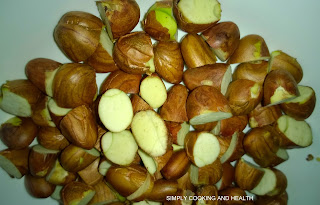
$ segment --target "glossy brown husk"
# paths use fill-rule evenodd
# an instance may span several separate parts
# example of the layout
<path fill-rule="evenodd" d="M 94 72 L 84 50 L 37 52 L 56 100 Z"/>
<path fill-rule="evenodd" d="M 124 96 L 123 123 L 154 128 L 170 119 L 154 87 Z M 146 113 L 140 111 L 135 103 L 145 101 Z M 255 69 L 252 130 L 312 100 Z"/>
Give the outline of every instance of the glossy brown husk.
<path fill-rule="evenodd" d="M 116 70 L 116 71 L 111 72 L 107 77 L 102 83 L 100 87 L 100 94 L 103 94 L 106 90 L 116 88 L 128 94 L 138 94 L 139 92 L 140 82 L 142 78 L 142 75 L 137 74 L 131 74 L 124 72 L 120 70 Z"/>
<path fill-rule="evenodd" d="M 33 141 L 37 135 L 38 133 L 38 126 L 33 122 L 31 118 L 21 118 L 23 117 L 19 118 L 21 121 L 19 125 L 15 125 L 11 123 L 6 123 L 6 122 L 1 125 L 0 132 L 0 138 L 4 145 L 5 145 L 10 149 L 22 149 L 28 147 Z"/>
<path fill-rule="evenodd" d="M 167 97 L 167 98 L 165 102 L 162 106 L 160 110 L 160 114 L 161 118 L 167 121 L 178 122 L 183 122 L 188 121 L 188 119 L 186 107 L 186 103 L 188 96 L 188 91 L 186 87 L 180 84 L 172 86 L 168 92 Z"/>
<path fill-rule="evenodd" d="M 58 46 L 64 54 L 74 62 L 79 62 L 84 61 L 88 58 L 94 53 L 97 48 L 99 44 L 101 30 L 103 26 L 102 21 L 97 17 L 89 13 L 80 11 L 71 11 L 64 14 L 59 21 L 54 31 L 54 38 Z"/>
<path fill-rule="evenodd" d="M 183 73 L 184 66 L 184 62 L 182 56 L 180 46 L 178 42 L 174 41 L 160 41 L 155 44 L 154 49 L 154 59 L 155 69 L 159 76 L 169 83 L 178 84 L 181 82 Z"/>
<path fill-rule="evenodd" d="M 213 64 L 216 62 L 216 58 L 214 54 L 211 50 L 209 46 L 202 37 L 197 34 L 186 34 L 182 39 L 180 45 L 182 55 L 185 63 L 189 69 L 209 64 Z"/>
<path fill-rule="evenodd" d="M 114 60 L 119 68 L 125 72 L 133 74 L 143 74 L 150 70 L 150 66 L 146 65 L 149 60 L 153 58 L 154 54 L 153 52 L 153 48 L 150 36 L 143 32 L 132 32 L 134 33 L 127 34 L 119 38 L 115 45 L 113 50 L 113 54 Z"/>
<path fill-rule="evenodd" d="M 61 120 L 60 127 L 61 132 L 69 141 L 75 145 L 85 149 L 92 149 L 94 146 L 97 140 L 98 136 L 97 129 L 97 125 L 91 110 L 90 108 L 84 105 L 75 108 L 71 111 Z"/>
<path fill-rule="evenodd" d="M 96 74 L 93 68 L 89 66 L 84 64 L 74 63 L 69 63 L 63 65 L 56 74 L 53 83 L 53 96 L 58 106 L 65 108 L 73 108 L 77 107 L 81 105 L 91 105 L 95 98 L 97 93 Z"/>
<path fill-rule="evenodd" d="M 215 88 L 220 91 L 221 91 L 221 86 L 223 78 L 226 73 L 226 72 L 230 65 L 221 63 L 217 63 L 215 64 L 211 64 L 205 65 L 191 69 L 187 69 L 183 74 L 183 81 L 188 89 L 192 90 L 202 85 L 206 85 L 211 86 Z"/>

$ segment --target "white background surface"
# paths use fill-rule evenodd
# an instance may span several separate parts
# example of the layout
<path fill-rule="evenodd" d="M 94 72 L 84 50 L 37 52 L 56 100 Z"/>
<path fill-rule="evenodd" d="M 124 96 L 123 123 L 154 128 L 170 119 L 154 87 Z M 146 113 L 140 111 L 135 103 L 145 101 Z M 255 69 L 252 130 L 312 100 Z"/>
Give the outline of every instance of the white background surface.
<path fill-rule="evenodd" d="M 320 28 L 319 24 L 320 14 L 318 10 L 320 6 L 320 1 L 314 0 L 303 1 L 293 0 L 220 0 L 222 8 L 222 21 L 234 21 L 240 28 L 241 36 L 249 34 L 258 34 L 264 37 L 269 47 L 270 52 L 280 49 L 297 58 L 304 70 L 304 78 L 300 84 L 312 86 L 316 91 L 316 95 L 320 98 L 320 69 L 318 65 L 320 43 L 319 38 Z M 62 15 L 67 11 L 76 10 L 86 11 L 99 16 L 94 1 L 86 0 L 28 0 L 1 0 L 0 5 L 0 85 L 7 80 L 26 78 L 24 72 L 24 67 L 29 60 L 40 57 L 50 58 L 63 63 L 71 62 L 60 52 L 53 39 L 53 29 Z M 320 176 L 320 162 L 315 160 L 308 162 L 304 159 L 310 154 L 320 158 L 320 144 L 319 140 L 320 128 L 318 120 L 320 116 L 319 104 L 317 104 L 314 113 L 307 121 L 312 127 L 314 138 L 314 142 L 309 148 L 289 150 L 290 159 L 278 167 L 287 175 L 289 200 L 289 205 L 314 205 L 319 204 Z M 59 204 L 51 199 L 35 199 L 28 195 L 24 187 L 23 180 L 12 179 L 0 168 L 0 204 L 7 205 L 25 204 L 42 205 Z M 154 1 L 138 0 L 141 10 L 141 17 Z M 6 121 L 10 115 L 0 111 L 0 123 Z M 106 76 L 99 74 L 97 80 L 99 85 Z M 6 148 L 0 141 L 0 150 Z M 140 23 L 136 29 L 140 31 Z M 179 38 L 183 36 L 180 32 Z"/>

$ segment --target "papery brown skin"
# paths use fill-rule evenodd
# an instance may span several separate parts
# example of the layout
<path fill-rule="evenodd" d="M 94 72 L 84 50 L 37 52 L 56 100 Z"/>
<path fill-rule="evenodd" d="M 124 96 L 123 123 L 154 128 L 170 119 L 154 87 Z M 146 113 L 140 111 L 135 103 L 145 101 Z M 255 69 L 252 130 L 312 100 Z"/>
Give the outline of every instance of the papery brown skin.
<path fill-rule="evenodd" d="M 245 115 L 250 113 L 261 101 L 262 100 L 263 88 L 260 84 L 256 84 L 256 82 L 250 80 L 244 79 L 240 79 L 230 83 L 227 90 L 226 95 L 225 95 L 229 102 L 229 104 L 231 108 L 234 115 Z M 255 97 L 252 96 L 252 91 L 250 89 L 257 85 L 257 90 L 255 94 L 254 92 Z"/>
<path fill-rule="evenodd" d="M 161 171 L 163 167 L 165 167 L 174 152 L 172 146 L 171 146 L 164 155 L 156 157 L 153 157 L 153 159 L 157 166 L 157 170 L 155 174 L 155 179 L 158 179 L 163 178 L 162 174 L 159 172 Z"/>
<path fill-rule="evenodd" d="M 147 199 L 147 197 L 151 192 L 153 188 L 155 179 L 148 173 L 148 177 L 150 177 L 146 179 L 142 186 L 144 186 L 143 187 L 142 191 L 141 188 L 139 191 L 139 189 L 134 193 L 131 195 L 135 195 L 135 193 L 139 193 L 139 194 L 133 197 L 131 196 L 126 198 L 135 202 L 139 202 Z M 147 185 L 149 186 L 146 186 Z"/>
<path fill-rule="evenodd" d="M 115 63 L 112 56 L 111 55 L 113 54 L 109 54 L 100 43 L 99 44 L 96 50 L 95 51 L 85 62 L 86 63 L 94 69 L 96 73 L 107 73 L 118 70 L 119 69 Z"/>
<path fill-rule="evenodd" d="M 139 96 L 140 95 L 135 94 L 131 96 L 131 101 L 133 108 L 133 113 L 136 113 L 140 111 L 151 110 L 152 110 L 154 109 Z"/>
<path fill-rule="evenodd" d="M 98 95 L 92 104 L 91 104 L 90 108 L 94 117 L 94 118 L 96 121 L 98 126 L 103 126 L 101 127 L 105 128 L 103 124 L 100 119 L 98 111 L 99 104 L 101 99 L 102 95 Z"/>
<path fill-rule="evenodd" d="M 303 70 L 297 59 L 293 57 L 282 51 L 275 51 L 275 52 L 279 52 L 279 54 L 274 56 L 272 55 L 272 58 L 269 66 L 271 67 L 269 69 L 270 71 L 274 70 L 279 69 L 284 69 L 290 72 L 294 78 L 297 83 L 298 83 L 302 80 L 303 76 Z"/>
<path fill-rule="evenodd" d="M 173 13 L 178 25 L 178 29 L 179 28 L 188 33 L 198 33 L 203 31 L 216 24 L 218 22 L 213 22 L 205 24 L 196 24 L 189 22 L 188 21 L 179 10 L 178 5 L 179 0 L 173 0 Z"/>
<path fill-rule="evenodd" d="M 169 41 L 170 39 L 170 35 L 169 31 L 166 27 L 162 26 L 160 22 L 158 22 L 156 18 L 156 14 L 155 10 L 153 10 L 146 14 L 145 18 L 144 19 L 142 22 L 143 30 L 149 34 L 150 36 L 156 40 L 161 41 Z"/>
<path fill-rule="evenodd" d="M 182 123 L 167 121 L 165 121 L 166 126 L 170 137 L 169 139 L 173 142 L 171 143 L 178 145 L 183 146 L 184 140 L 185 135 L 181 135 L 180 134 L 180 138 L 178 138 L 179 135 L 178 135 L 180 131 L 182 131 L 182 126 L 184 122 Z M 190 130 L 190 125 L 187 124 L 188 128 L 188 130 L 183 130 L 183 131 L 187 131 L 186 132 Z M 187 134 L 185 133 L 183 132 L 183 134 Z"/>
<path fill-rule="evenodd" d="M 280 142 L 280 146 L 281 148 L 290 149 L 297 148 L 301 148 L 301 146 L 295 143 L 286 136 L 285 133 L 282 132 L 279 128 L 278 121 L 276 122 L 272 125 L 276 132 L 279 136 Z M 308 127 L 310 127 L 310 124 L 307 123 Z M 308 146 L 310 146 L 309 144 Z"/>
<path fill-rule="evenodd" d="M 262 107 L 261 103 L 257 105 L 255 109 L 251 111 L 248 115 L 249 119 L 249 124 L 251 128 L 260 127 L 261 127 L 272 124 L 277 121 L 277 120 L 282 114 L 281 110 L 279 106 L 279 105 L 270 106 L 266 107 Z"/>
<path fill-rule="evenodd" d="M 238 199 L 241 197 L 242 199 L 246 199 L 245 196 L 247 196 L 246 192 L 242 189 L 238 187 L 229 187 L 223 190 L 219 191 L 219 196 L 230 196 L 228 197 L 232 200 L 223 200 L 221 201 L 221 205 L 244 205 L 246 204 L 246 200 L 242 201 L 243 200 L 236 200 L 234 197 L 237 196 L 238 196 Z M 231 199 L 232 196 L 234 199 Z"/>
<path fill-rule="evenodd" d="M 221 178 L 223 173 L 222 166 L 222 165 L 219 158 L 217 158 L 214 162 L 210 164 L 203 167 L 198 168 L 198 185 L 213 185 L 217 183 Z"/>
<path fill-rule="evenodd" d="M 98 168 L 100 163 L 100 157 L 95 160 L 89 165 L 85 168 L 78 172 L 78 174 L 83 181 L 87 184 L 93 186 L 97 184 L 101 181 L 102 181 L 103 177 L 99 172 Z"/>
<path fill-rule="evenodd" d="M 231 137 L 224 137 L 221 136 L 217 137 L 217 138 L 219 142 L 220 148 L 219 158 L 221 158 L 225 153 L 228 149 L 228 148 L 230 145 L 231 141 Z"/>
<path fill-rule="evenodd" d="M 78 182 L 74 181 L 64 186 L 64 187 L 61 191 L 61 197 L 63 201 L 63 204 L 68 205 L 68 204 L 71 205 L 73 201 L 81 200 L 85 197 L 88 192 L 94 192 L 94 188 L 91 186 L 81 182 Z"/>
<path fill-rule="evenodd" d="M 1 86 L 1 90 L 6 89 L 8 89 L 8 91 L 13 93 L 27 100 L 31 109 L 44 95 L 32 82 L 26 79 L 18 79 L 16 80 L 6 81 L 6 83 Z M 14 110 L 13 109 L 14 113 L 9 113 L 13 110 L 7 110 L 4 108 L 0 108 L 4 111 L 10 114 L 23 117 L 31 117 L 32 113 L 32 110 L 29 116 L 25 112 L 22 116 L 22 112 L 17 108 L 19 110 Z M 0 93 L 0 96 L 3 100 L 3 96 L 4 97 L 2 93 Z"/>
<path fill-rule="evenodd" d="M 148 196 L 147 197 L 148 200 L 153 201 L 162 202 L 166 201 L 166 197 L 169 196 L 175 195 L 178 189 L 178 185 L 177 181 L 171 180 L 159 179 L 154 182 L 154 185 L 152 190 Z"/>
<path fill-rule="evenodd" d="M 146 64 L 149 60 L 153 58 L 154 54 L 153 52 L 153 48 L 150 36 L 143 32 L 135 32 L 122 36 L 121 36 L 115 44 L 113 51 L 113 56 L 114 60 L 119 68 L 125 72 L 133 74 L 143 74 L 149 71 L 150 67 Z"/>
<path fill-rule="evenodd" d="M 302 103 L 298 102 L 294 103 L 295 102 L 288 102 L 280 104 L 280 107 L 283 112 L 287 115 L 297 120 L 304 120 L 310 117 L 313 112 L 315 108 L 316 102 L 316 96 L 315 92 L 312 87 L 306 86 L 312 89 L 312 94 L 306 101 Z"/>
<path fill-rule="evenodd" d="M 179 43 L 175 41 L 160 41 L 155 44 L 154 49 L 154 59 L 155 69 L 158 74 L 162 78 L 166 81 L 173 84 L 179 84 L 182 80 L 183 71 L 184 67 L 184 63 Z"/>
<path fill-rule="evenodd" d="M 93 187 L 96 193 L 95 194 L 91 201 L 90 200 L 89 205 L 93 205 L 99 203 L 104 202 L 109 204 L 110 202 L 117 202 L 118 200 L 118 199 L 116 195 L 112 189 L 108 186 L 104 180 L 102 180 L 93 186 Z M 119 201 L 118 203 L 120 203 Z M 115 203 L 111 203 L 113 204 Z"/>
<path fill-rule="evenodd" d="M 56 126 L 54 122 L 52 120 L 48 106 L 48 102 L 50 98 L 51 97 L 45 96 L 43 96 L 43 97 L 39 99 L 37 103 L 33 106 L 32 107 L 32 115 L 31 117 L 34 122 L 39 126 L 49 126 L 54 127 Z"/>
<path fill-rule="evenodd" d="M 63 65 L 56 74 L 53 83 L 53 96 L 58 106 L 66 108 L 73 108 L 77 107 L 81 105 L 88 105 L 92 104 L 96 97 L 97 92 L 96 75 L 94 69 L 88 65 L 76 63 L 69 63 Z"/>
<path fill-rule="evenodd" d="M 205 124 L 196 125 L 192 125 L 193 128 L 197 131 L 210 131 L 212 130 L 217 126 L 218 122 L 218 121 L 214 121 L 214 122 L 205 123 Z"/>
<path fill-rule="evenodd" d="M 237 135 L 238 139 L 235 150 L 235 152 L 233 152 L 233 153 L 227 161 L 228 162 L 232 162 L 241 158 L 245 153 L 245 151 L 243 145 L 243 141 L 245 134 L 244 132 L 239 132 Z"/>
<path fill-rule="evenodd" d="M 238 46 L 240 41 L 240 32 L 238 26 L 233 22 L 220 22 L 213 26 L 202 32 L 202 35 L 206 41 L 214 50 L 216 54 L 220 60 L 225 61 L 233 54 L 235 50 Z M 221 55 L 220 53 L 222 53 L 222 57 Z M 218 50 L 218 52 L 216 51 L 215 50 Z"/>
<path fill-rule="evenodd" d="M 60 123 L 64 116 L 60 116 L 56 115 L 49 110 L 50 116 L 52 120 L 52 121 L 55 125 L 55 127 L 59 127 Z"/>
<path fill-rule="evenodd" d="M 141 159 L 141 158 L 137 152 L 131 164 L 132 165 L 141 165 L 142 160 Z"/>
<path fill-rule="evenodd" d="M 101 139 L 103 135 L 107 132 L 107 129 L 103 127 L 98 124 L 97 123 L 98 133 L 98 137 L 96 142 L 94 146 L 94 148 L 98 150 L 100 152 L 102 151 L 101 144 Z"/>
<path fill-rule="evenodd" d="M 193 131 L 189 131 L 185 138 L 184 145 L 184 151 L 185 151 L 188 158 L 195 166 L 196 164 L 194 158 L 194 148 L 197 140 L 202 133 L 203 132 Z"/>
<path fill-rule="evenodd" d="M 268 73 L 268 65 L 269 65 L 268 61 L 261 61 L 261 63 L 242 63 L 237 66 L 234 71 L 232 77 L 233 81 L 239 79 L 246 79 L 254 81 L 260 84 L 263 84 L 266 76 Z"/>
<path fill-rule="evenodd" d="M 31 106 L 37 103 L 39 99 L 40 99 L 43 97 L 43 93 L 29 80 L 25 79 L 18 79 L 16 80 L 6 81 L 6 84 L 3 85 L 4 88 L 7 88 L 12 92 L 24 98 L 28 101 Z"/>
<path fill-rule="evenodd" d="M 18 169 L 21 174 L 22 177 L 28 173 L 29 172 L 28 163 L 28 158 L 30 150 L 30 149 L 28 146 L 27 148 L 19 149 L 20 150 L 7 149 L 0 151 L 0 155 L 4 157 L 14 164 L 14 166 Z M 14 178 L 13 177 L 15 176 L 12 176 L 8 173 L 10 177 Z"/>
<path fill-rule="evenodd" d="M 282 194 L 274 196 L 257 196 L 257 200 L 255 202 L 256 205 L 287 205 L 288 201 L 288 196 L 287 192 L 283 192 Z"/>
<path fill-rule="evenodd" d="M 211 86 L 215 88 L 220 91 L 221 91 L 221 86 L 223 78 L 229 66 L 228 64 L 218 63 L 214 63 L 216 64 L 209 64 L 198 67 L 191 69 L 187 69 L 183 74 L 183 81 L 188 89 L 192 90 L 202 85 L 206 85 Z"/>
<path fill-rule="evenodd" d="M 238 132 L 240 133 L 235 133 L 236 137 L 238 138 L 236 143 L 235 148 L 230 156 L 226 160 L 226 162 L 232 162 L 241 158 L 245 153 L 245 151 L 243 145 L 243 139 L 245 135 L 243 132 Z M 228 149 L 230 145 L 232 137 L 228 136 L 229 137 L 225 137 L 221 136 L 217 138 L 219 141 L 220 146 L 220 150 L 219 157 L 222 157 Z"/>
<path fill-rule="evenodd" d="M 279 149 L 280 147 L 280 138 L 272 126 L 265 126 L 263 127 L 259 127 L 251 129 L 246 135 L 243 141 L 243 145 L 246 152 L 249 155 L 254 159 L 254 161 L 262 167 L 266 167 L 278 165 L 272 163 L 274 156 Z"/>
<path fill-rule="evenodd" d="M 259 160 L 255 160 L 257 164 L 261 164 L 261 167 L 275 167 L 281 164 L 282 163 L 283 163 L 289 159 L 289 155 L 287 159 L 285 156 L 283 157 L 278 156 L 277 153 L 275 153 L 272 155 L 267 159 L 268 158 L 261 160 L 262 162 L 257 161 Z"/>
<path fill-rule="evenodd" d="M 139 6 L 135 0 L 107 0 L 105 1 L 101 1 L 102 4 L 103 3 L 109 3 L 108 8 L 105 8 L 105 15 L 107 19 L 106 21 L 109 22 L 111 28 L 112 34 L 112 39 L 115 40 L 122 36 L 131 32 L 135 27 L 138 23 L 140 18 L 140 10 Z"/>
<path fill-rule="evenodd" d="M 196 116 L 197 116 L 203 113 L 204 111 L 221 112 L 231 113 L 231 109 L 227 100 L 226 97 L 221 94 L 218 90 L 213 87 L 209 86 L 200 86 L 193 90 L 189 95 L 187 99 L 186 108 L 187 106 L 187 113 L 189 120 Z"/>
<path fill-rule="evenodd" d="M 103 25 L 102 21 L 97 17 L 89 13 L 80 11 L 71 11 L 66 13 L 62 16 L 54 30 L 54 38 L 58 46 L 65 55 L 74 62 L 79 62 L 84 61 L 90 57 L 94 53 L 97 48 L 99 44 L 100 39 L 100 35 Z"/>
<path fill-rule="evenodd" d="M 178 133 L 182 127 L 181 125 L 182 123 L 177 122 L 165 121 L 166 126 L 168 130 L 168 132 L 172 140 L 172 143 L 177 144 L 178 144 L 178 139 L 177 137 Z"/>
<path fill-rule="evenodd" d="M 60 127 L 61 132 L 71 143 L 84 149 L 92 149 L 94 146 L 97 140 L 98 136 L 97 129 L 97 125 L 91 110 L 89 107 L 82 105 L 72 110 L 61 120 Z"/>
<path fill-rule="evenodd" d="M 275 168 L 271 168 L 272 172 L 273 171 L 276 176 L 276 186 L 274 190 L 271 191 L 273 192 L 266 194 L 269 196 L 274 196 L 282 194 L 286 190 L 288 182 L 287 183 L 287 178 L 285 174 L 281 171 Z"/>
<path fill-rule="evenodd" d="M 214 197 L 213 196 L 217 199 L 218 199 L 218 192 L 217 188 L 213 185 L 203 185 L 205 186 L 198 187 L 196 191 L 196 195 L 199 196 L 203 196 L 205 197 L 210 196 Z M 218 205 L 220 204 L 219 200 L 207 200 L 202 202 L 206 203 L 204 204 L 213 205 Z M 199 201 L 197 201 L 196 204 L 198 205 L 203 204 Z"/>
<path fill-rule="evenodd" d="M 88 166 L 95 161 L 98 157 L 88 153 L 85 149 L 76 146 L 72 144 L 71 144 L 63 150 L 60 155 L 60 162 L 62 167 L 66 170 L 72 172 L 78 172 L 82 170 Z"/>
<path fill-rule="evenodd" d="M 196 187 L 191 183 L 190 174 L 189 170 L 188 172 L 178 179 L 177 178 L 178 185 L 178 189 L 181 190 L 190 190 L 194 192 L 196 191 Z"/>
<path fill-rule="evenodd" d="M 261 36 L 254 34 L 250 34 L 240 39 L 240 42 L 237 48 L 234 52 L 230 57 L 228 61 L 229 64 L 241 63 L 248 62 L 254 62 L 262 60 L 270 59 L 270 55 L 268 47 L 265 41 Z"/>
<path fill-rule="evenodd" d="M 165 179 L 170 180 L 174 180 L 178 179 L 184 175 L 188 170 L 191 164 L 191 162 L 188 158 L 187 154 L 184 149 L 183 149 L 173 153 L 171 157 L 164 167 L 162 168 L 161 173 Z"/>
<path fill-rule="evenodd" d="M 48 106 L 50 116 L 52 121 L 56 126 L 57 127 L 59 127 L 60 123 L 63 118 L 68 112 L 72 110 L 71 108 L 63 108 L 57 105 L 54 100 L 52 97 L 49 101 Z M 59 110 L 64 110 L 64 112 L 59 113 Z M 54 107 L 54 106 L 57 106 L 56 111 Z M 55 102 L 52 102 L 50 101 L 54 101 Z"/>
<path fill-rule="evenodd" d="M 295 80 L 291 74 L 287 71 L 282 69 L 276 69 L 278 70 L 271 71 L 267 76 L 264 83 L 263 94 L 263 106 L 267 106 L 267 105 L 271 104 L 271 98 L 278 87 L 282 87 L 291 95 L 295 96 L 299 96 L 300 95 L 297 84 Z"/>
<path fill-rule="evenodd" d="M 31 118 L 24 118 L 20 117 L 21 122 L 17 125 L 15 125 L 11 123 L 6 122 L 1 125 L 0 132 L 0 138 L 4 145 L 5 145 L 10 149 L 22 149 L 28 147 L 33 141 L 37 135 L 38 133 L 38 126 L 33 122 Z"/>
<path fill-rule="evenodd" d="M 167 121 L 178 122 L 183 122 L 188 121 L 188 119 L 186 107 L 186 103 L 188 96 L 188 91 L 186 87 L 180 84 L 172 86 L 168 92 L 167 97 L 167 98 L 165 102 L 162 106 L 160 110 L 160 114 L 161 118 Z"/>
<path fill-rule="evenodd" d="M 218 187 L 219 191 L 231 186 L 232 186 L 232 184 L 235 180 L 235 168 L 229 163 L 227 162 L 222 164 L 222 171 L 221 184 L 219 188 Z"/>
<path fill-rule="evenodd" d="M 70 144 L 68 140 L 63 136 L 58 128 L 54 127 L 40 127 L 37 137 L 39 144 L 48 149 L 55 150 L 62 150 Z"/>
<path fill-rule="evenodd" d="M 41 178 L 33 176 L 28 174 L 24 177 L 24 181 L 25 187 L 28 193 L 32 196 L 36 198 L 46 198 L 50 196 L 54 192 L 56 185 L 50 183 L 45 180 L 45 178 Z"/>
<path fill-rule="evenodd" d="M 29 167 L 29 171 L 32 176 L 37 177 L 44 177 L 47 175 L 54 165 L 58 157 L 58 153 L 40 153 L 31 148 L 29 155 L 28 161 Z"/>
<path fill-rule="evenodd" d="M 216 62 L 216 58 L 214 54 L 210 49 L 209 45 L 207 44 L 206 43 L 202 37 L 196 34 L 186 34 L 182 39 L 180 45 L 182 55 L 185 63 L 189 69 L 198 67 L 203 66 L 209 64 L 213 64 Z"/>
<path fill-rule="evenodd" d="M 57 185 L 63 186 L 71 182 L 76 180 L 78 176 L 77 175 L 76 173 L 66 171 L 61 165 L 59 161 L 59 159 L 57 159 L 54 166 L 53 167 L 50 171 L 50 173 L 46 176 L 46 180 L 51 183 Z"/>
<path fill-rule="evenodd" d="M 238 160 L 235 166 L 235 181 L 236 185 L 245 190 L 251 190 L 256 187 L 259 183 L 264 174 L 264 172 L 265 171 L 258 169 L 251 164 L 248 164 L 245 160 L 241 158 L 242 159 Z"/>
<path fill-rule="evenodd" d="M 108 170 L 105 178 L 106 182 L 110 184 L 119 194 L 125 197 L 129 196 L 130 195 L 136 191 L 142 185 L 146 179 L 147 175 L 147 170 L 143 167 L 139 165 L 132 165 L 125 167 L 111 166 Z"/>
<path fill-rule="evenodd" d="M 31 60 L 26 64 L 25 71 L 27 78 L 40 90 L 44 93 L 49 94 L 47 93 L 46 92 L 46 81 L 45 83 L 46 78 L 46 74 L 54 71 L 59 68 L 62 64 L 56 61 L 50 59 L 44 58 L 36 58 Z"/>
<path fill-rule="evenodd" d="M 220 130 L 219 134 L 222 136 L 226 137 L 230 137 L 236 132 L 240 133 L 241 132 L 245 129 L 248 123 L 248 119 L 247 115 L 239 115 L 237 116 L 233 116 L 230 118 L 221 120 L 220 123 Z"/>
<path fill-rule="evenodd" d="M 106 90 L 115 88 L 119 89 L 128 94 L 138 94 L 139 92 L 140 82 L 142 78 L 142 75 L 129 74 L 120 70 L 116 70 L 116 71 L 111 72 L 105 79 L 100 86 L 100 94 L 103 94 Z"/>

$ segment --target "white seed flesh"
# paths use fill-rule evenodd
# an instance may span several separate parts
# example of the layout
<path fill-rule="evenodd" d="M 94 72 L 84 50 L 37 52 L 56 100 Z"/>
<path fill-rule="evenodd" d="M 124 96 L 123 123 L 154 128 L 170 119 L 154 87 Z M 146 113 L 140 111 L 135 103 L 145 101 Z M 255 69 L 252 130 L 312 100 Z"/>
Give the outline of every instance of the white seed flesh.
<path fill-rule="evenodd" d="M 102 149 L 104 154 L 107 159 L 116 164 L 126 166 L 124 165 L 129 165 L 134 160 L 136 153 L 138 149 L 138 146 L 131 132 L 127 130 L 124 130 L 124 131 L 116 133 L 108 132 L 102 136 L 101 143 Z"/>
<path fill-rule="evenodd" d="M 157 77 L 155 77 L 149 76 L 142 81 L 140 87 L 140 94 L 143 99 L 152 107 L 155 109 L 160 107 L 163 105 L 167 98 L 167 93 L 166 88 L 161 79 Z"/>
<path fill-rule="evenodd" d="M 277 179 L 275 173 L 271 170 L 267 168 L 263 168 L 264 174 L 262 178 L 258 184 L 254 189 L 250 190 L 251 193 L 255 194 L 260 196 L 265 195 L 274 190 L 276 186 Z"/>
<path fill-rule="evenodd" d="M 210 164 L 214 162 L 217 158 L 220 152 L 220 147 L 218 139 L 213 134 L 209 133 L 201 133 L 198 137 L 196 142 L 194 146 L 193 155 L 195 163 L 198 167 L 202 167 Z"/>
<path fill-rule="evenodd" d="M 16 94 L 11 92 L 7 89 L 2 89 L 2 97 L 0 101 L 0 108 L 6 112 L 16 116 L 25 117 L 31 117 L 32 113 L 31 106 L 28 101 L 28 100 Z"/>
<path fill-rule="evenodd" d="M 108 130 L 112 132 L 120 132 L 126 129 L 130 124 L 132 120 L 133 116 L 133 110 L 132 105 L 130 99 L 127 95 L 127 94 L 122 91 L 118 89 L 110 89 L 105 92 L 102 96 L 99 103 L 98 110 L 99 116 L 101 121 Z"/>
<path fill-rule="evenodd" d="M 11 176 L 13 176 L 13 177 L 18 179 L 22 178 L 22 175 L 16 166 L 9 160 L 5 157 L 1 155 L 0 156 L 0 167 L 4 170 Z"/>
<path fill-rule="evenodd" d="M 200 0 L 202 1 L 196 0 L 180 0 L 178 4 L 178 7 L 181 12 L 186 19 L 190 22 L 198 24 L 205 24 L 215 22 L 219 20 L 221 15 L 221 11 L 220 4 L 218 1 L 214 0 Z"/>
<path fill-rule="evenodd" d="M 179 131 L 177 135 L 177 141 L 178 145 L 184 146 L 184 141 L 186 136 L 190 129 L 190 124 L 186 123 L 188 122 L 183 122 L 181 125 L 181 129 Z"/>
<path fill-rule="evenodd" d="M 234 133 L 232 136 L 232 138 L 229 146 L 227 150 L 220 159 L 221 163 L 225 163 L 231 156 L 234 152 L 236 148 L 236 146 L 238 142 L 238 133 Z"/>
<path fill-rule="evenodd" d="M 292 100 L 287 101 L 286 103 L 298 103 L 302 104 L 309 100 L 313 94 L 314 93 L 313 89 L 310 88 L 310 87 L 298 85 L 298 89 L 300 94 L 301 95 L 297 97 L 292 99 Z"/>
<path fill-rule="evenodd" d="M 162 118 L 158 114 L 150 110 L 145 111 L 141 111 L 135 114 L 134 118 L 133 118 L 131 126 L 132 132 L 134 136 L 139 147 L 148 154 L 153 157 L 161 156 L 166 153 L 167 148 L 168 134 L 166 126 Z"/>
<path fill-rule="evenodd" d="M 232 115 L 231 113 L 221 112 L 208 112 L 194 117 L 189 121 L 191 125 L 196 125 L 205 124 L 211 122 L 218 121 L 224 119 L 226 119 L 232 117 Z"/>
<path fill-rule="evenodd" d="M 232 73 L 231 66 L 229 66 L 226 71 L 222 79 L 221 88 L 221 92 L 224 96 L 225 95 L 228 87 L 232 79 Z"/>
<path fill-rule="evenodd" d="M 290 140 L 297 145 L 302 147 L 306 147 L 312 144 L 313 137 L 311 128 L 310 127 L 305 121 L 298 121 L 293 118 L 286 115 L 282 115 L 277 121 L 279 130 Z"/>
<path fill-rule="evenodd" d="M 156 172 L 157 168 L 156 161 L 155 163 L 154 159 L 143 151 L 139 149 L 138 152 L 139 155 L 144 165 L 147 169 L 149 173 L 153 175 Z"/>

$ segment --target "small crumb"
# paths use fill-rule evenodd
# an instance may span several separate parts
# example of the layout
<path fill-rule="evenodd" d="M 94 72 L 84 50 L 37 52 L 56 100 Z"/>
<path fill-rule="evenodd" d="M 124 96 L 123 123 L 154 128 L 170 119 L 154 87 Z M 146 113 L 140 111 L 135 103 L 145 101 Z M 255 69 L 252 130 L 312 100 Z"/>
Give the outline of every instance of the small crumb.
<path fill-rule="evenodd" d="M 305 159 L 308 161 L 310 161 L 314 159 L 314 156 L 312 154 L 308 154 L 307 158 Z M 317 159 L 318 161 L 318 158 Z M 319 159 L 320 159 L 320 158 L 319 157 Z"/>
<path fill-rule="evenodd" d="M 316 160 L 320 162 L 320 157 L 317 157 Z"/>

